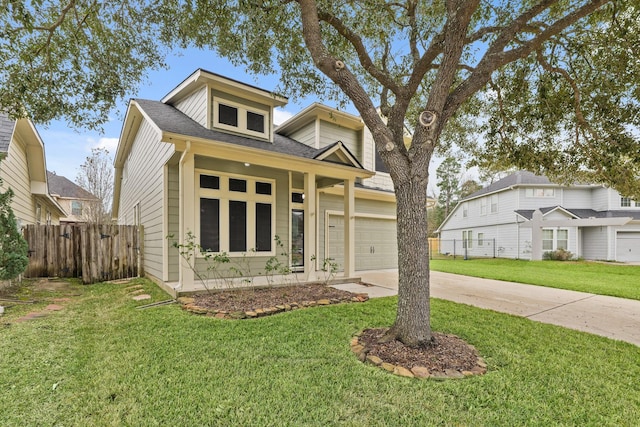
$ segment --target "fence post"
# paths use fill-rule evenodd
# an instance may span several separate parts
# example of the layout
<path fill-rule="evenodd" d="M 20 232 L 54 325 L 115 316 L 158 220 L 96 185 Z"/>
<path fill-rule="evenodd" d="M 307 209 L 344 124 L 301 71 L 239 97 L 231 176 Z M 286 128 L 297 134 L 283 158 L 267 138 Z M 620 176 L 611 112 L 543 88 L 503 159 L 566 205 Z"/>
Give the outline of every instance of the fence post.
<path fill-rule="evenodd" d="M 496 240 L 494 237 L 493 242 L 493 258 L 496 258 Z"/>
<path fill-rule="evenodd" d="M 454 237 L 453 242 L 453 258 L 455 261 L 456 257 L 456 240 Z"/>

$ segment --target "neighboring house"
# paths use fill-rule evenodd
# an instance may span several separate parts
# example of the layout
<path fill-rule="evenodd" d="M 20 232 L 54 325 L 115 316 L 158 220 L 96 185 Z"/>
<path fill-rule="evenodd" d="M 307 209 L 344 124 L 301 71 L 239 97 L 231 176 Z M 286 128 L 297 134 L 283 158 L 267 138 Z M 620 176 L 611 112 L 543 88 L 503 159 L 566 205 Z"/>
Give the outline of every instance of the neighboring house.
<path fill-rule="evenodd" d="M 440 253 L 465 253 L 469 256 L 490 256 L 538 260 L 542 258 L 543 253 L 563 249 L 568 250 L 576 257 L 592 260 L 613 260 L 623 262 L 640 262 L 640 202 L 621 197 L 615 190 L 600 185 L 580 184 L 565 186 L 552 183 L 546 178 L 524 171 L 520 171 L 506 177 L 462 200 L 440 226 Z"/>
<path fill-rule="evenodd" d="M 29 224 L 59 224 L 60 217 L 65 215 L 64 210 L 49 193 L 47 179 L 44 145 L 37 131 L 31 121 L 27 119 L 12 120 L 6 114 L 0 113 L 0 155 L 2 159 L 0 163 L 0 176 L 4 182 L 1 191 L 5 191 L 10 187 L 13 191 L 12 208 L 16 217 L 19 227 Z"/>
<path fill-rule="evenodd" d="M 184 242 L 189 232 L 194 234 L 198 243 L 213 253 L 226 252 L 235 261 L 250 266 L 253 275 L 258 275 L 269 258 L 283 252 L 276 245 L 276 236 L 281 240 L 289 259 L 280 261 L 291 266 L 301 281 L 315 280 L 323 275 L 324 259 L 334 259 L 343 277 L 354 277 L 357 270 L 397 267 L 395 200 L 391 179 L 376 159 L 372 137 L 360 118 L 319 104 L 313 104 L 278 127 L 273 124 L 274 107 L 284 106 L 288 100 L 268 91 L 199 69 L 160 101 L 136 99 L 129 104 L 116 155 L 113 215 L 119 224 L 144 225 L 144 273 L 173 294 L 203 289 L 167 237 Z M 200 256 L 196 262 L 199 270 L 205 269 Z"/>
<path fill-rule="evenodd" d="M 101 203 L 99 199 L 92 194 L 63 176 L 58 175 L 54 172 L 47 171 L 47 174 L 50 193 L 65 211 L 65 216 L 60 218 L 60 224 L 77 223 L 82 223 L 87 222 L 87 218 L 90 210 L 96 203 Z"/>

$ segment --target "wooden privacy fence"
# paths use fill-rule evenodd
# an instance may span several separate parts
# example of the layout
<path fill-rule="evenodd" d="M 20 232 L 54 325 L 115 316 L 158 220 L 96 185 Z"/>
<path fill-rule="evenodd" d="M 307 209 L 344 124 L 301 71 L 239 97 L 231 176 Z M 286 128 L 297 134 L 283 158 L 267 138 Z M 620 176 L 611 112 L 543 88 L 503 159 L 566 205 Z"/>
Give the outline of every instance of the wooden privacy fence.
<path fill-rule="evenodd" d="M 82 278 L 84 284 L 138 276 L 143 274 L 140 270 L 141 258 L 142 227 L 103 224 L 79 225 L 27 225 L 23 232 L 29 247 L 29 264 L 24 276 L 29 278 L 40 277 L 69 277 Z"/>

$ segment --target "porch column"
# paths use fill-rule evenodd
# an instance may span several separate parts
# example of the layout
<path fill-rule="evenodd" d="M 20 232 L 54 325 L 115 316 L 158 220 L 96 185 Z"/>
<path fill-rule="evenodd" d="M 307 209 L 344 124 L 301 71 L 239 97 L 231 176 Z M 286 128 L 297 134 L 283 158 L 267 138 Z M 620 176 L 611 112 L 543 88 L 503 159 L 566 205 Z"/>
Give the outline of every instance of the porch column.
<path fill-rule="evenodd" d="M 193 152 L 189 152 L 190 145 L 189 143 L 180 160 L 179 167 L 180 191 L 179 201 L 180 205 L 179 232 L 179 244 L 186 244 L 187 233 L 191 231 L 199 238 L 199 230 L 195 230 L 195 210 L 196 206 L 195 193 L 195 160 Z M 194 273 L 185 260 L 181 256 L 179 266 L 179 272 L 180 290 L 185 291 L 189 291 L 194 289 Z"/>
<path fill-rule="evenodd" d="M 344 277 L 355 277 L 355 182 L 352 178 L 344 181 Z"/>
<path fill-rule="evenodd" d="M 532 250 L 531 259 L 535 261 L 536 260 L 542 260 L 542 228 L 543 216 L 540 210 L 535 210 L 532 216 L 531 222 L 532 230 Z"/>
<path fill-rule="evenodd" d="M 305 214 L 304 227 L 304 280 L 309 281 L 316 279 L 317 261 L 311 261 L 312 254 L 316 256 L 316 260 L 322 258 L 316 251 L 317 245 L 316 243 L 317 239 L 316 233 L 318 220 L 317 210 L 316 187 L 316 177 L 315 173 L 308 172 L 304 174 L 304 210 Z"/>

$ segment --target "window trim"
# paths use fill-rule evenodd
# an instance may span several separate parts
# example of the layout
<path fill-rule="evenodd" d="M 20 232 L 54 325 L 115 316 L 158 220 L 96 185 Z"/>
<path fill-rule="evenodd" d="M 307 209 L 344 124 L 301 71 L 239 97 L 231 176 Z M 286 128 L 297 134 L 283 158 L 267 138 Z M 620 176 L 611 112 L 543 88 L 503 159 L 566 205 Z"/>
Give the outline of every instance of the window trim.
<path fill-rule="evenodd" d="M 269 123 L 269 112 L 270 111 L 252 107 L 220 97 L 215 97 L 213 101 L 213 118 L 212 122 L 214 128 L 220 129 L 237 133 L 245 134 L 263 139 L 269 139 L 269 132 L 270 128 Z M 231 107 L 236 108 L 238 115 L 238 127 L 219 122 L 219 106 L 220 104 Z M 247 112 L 263 116 L 264 132 L 258 132 L 247 128 Z"/>
<path fill-rule="evenodd" d="M 552 187 L 529 187 L 525 189 L 525 198 L 551 198 L 556 197 L 555 191 L 556 189 Z M 552 194 L 547 194 L 550 192 Z"/>
<path fill-rule="evenodd" d="M 203 169 L 195 169 L 195 175 L 196 189 L 195 193 L 196 213 L 196 221 L 195 228 L 198 234 L 198 243 L 200 244 L 201 219 L 200 214 L 200 198 L 219 199 L 219 221 L 220 225 L 219 240 L 219 252 L 207 252 L 212 254 L 224 252 L 231 257 L 254 256 L 274 256 L 276 252 L 274 240 L 276 235 L 276 205 L 277 201 L 276 192 L 276 179 L 257 176 L 243 175 Z M 246 202 L 246 251 L 230 252 L 229 213 L 229 201 L 239 201 Z M 257 240 L 256 225 L 256 203 L 265 203 L 271 205 L 271 251 L 255 251 Z M 220 189 L 200 188 L 200 175 L 214 175 L 219 177 Z M 229 179 L 236 179 L 245 180 L 247 184 L 247 192 L 229 191 Z M 270 183 L 272 191 L 270 195 L 256 193 L 256 182 Z M 203 252 L 197 255 L 203 257 Z"/>
<path fill-rule="evenodd" d="M 543 228 L 541 238 L 541 246 L 543 252 L 551 252 L 555 251 L 559 249 L 558 244 L 558 240 L 566 241 L 566 248 L 562 248 L 565 250 L 569 250 L 570 237 L 569 228 Z M 552 249 L 544 249 L 544 241 L 551 241 L 552 245 Z M 544 236 L 545 231 L 551 232 L 551 239 L 545 239 Z M 566 232 L 566 239 L 559 239 L 559 232 Z"/>

